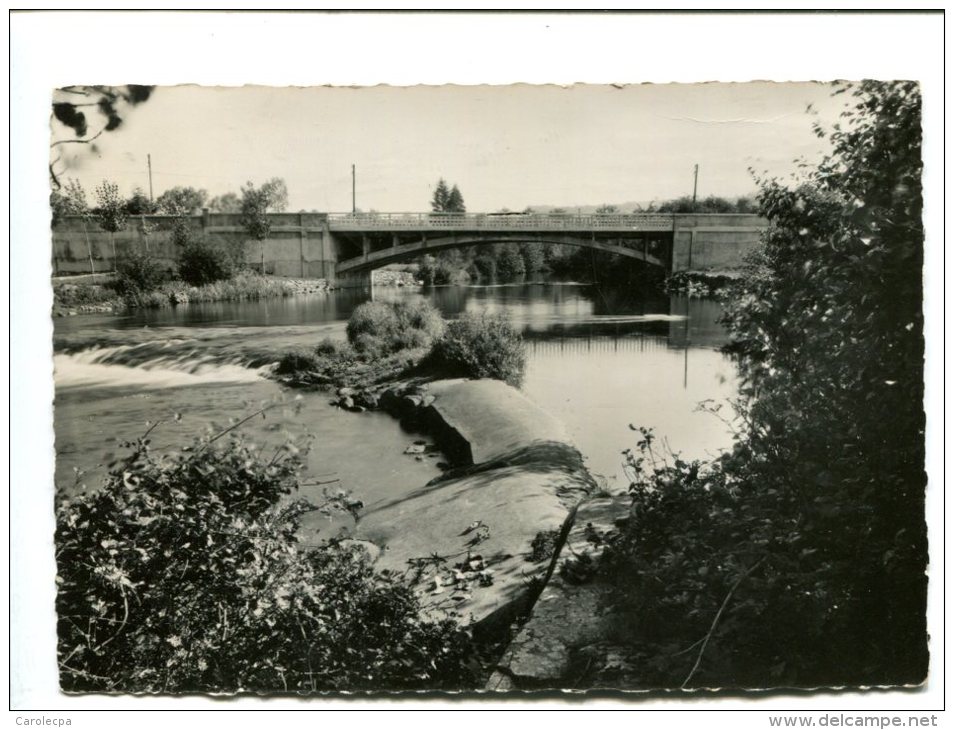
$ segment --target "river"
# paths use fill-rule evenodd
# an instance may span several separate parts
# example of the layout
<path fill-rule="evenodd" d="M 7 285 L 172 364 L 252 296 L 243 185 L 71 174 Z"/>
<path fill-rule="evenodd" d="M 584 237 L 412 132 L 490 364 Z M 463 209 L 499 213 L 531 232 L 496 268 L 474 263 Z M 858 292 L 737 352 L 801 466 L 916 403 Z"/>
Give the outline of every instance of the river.
<path fill-rule="evenodd" d="M 290 438 L 310 438 L 306 471 L 309 478 L 345 488 L 371 506 L 418 487 L 440 473 L 440 453 L 419 457 L 403 453 L 409 444 L 426 436 L 403 430 L 393 418 L 381 413 L 348 414 L 329 404 L 329 393 L 291 391 L 263 378 L 262 371 L 286 349 L 314 344 L 324 337 L 343 338 L 346 320 L 368 294 L 351 290 L 265 301 L 201 304 L 122 315 L 82 315 L 54 320 L 56 484 L 65 494 L 97 486 L 111 458 L 124 453 L 121 441 L 135 438 L 158 421 L 150 436 L 154 450 L 179 447 L 207 429 L 223 429 L 267 405 L 270 409 L 240 427 L 250 440 L 269 454 Z M 466 311 L 505 312 L 526 335 L 529 365 L 522 391 L 564 422 L 592 472 L 613 489 L 626 487 L 621 452 L 637 442 L 630 425 L 650 427 L 683 457 L 704 458 L 731 444 L 726 424 L 696 408 L 704 400 L 723 402 L 734 396 L 737 386 L 734 364 L 718 350 L 726 337 L 717 322 L 719 303 L 699 298 L 608 291 L 595 285 L 565 284 L 374 289 L 377 300 L 426 297 L 449 318 Z M 314 498 L 324 486 L 306 488 L 305 496 Z"/>

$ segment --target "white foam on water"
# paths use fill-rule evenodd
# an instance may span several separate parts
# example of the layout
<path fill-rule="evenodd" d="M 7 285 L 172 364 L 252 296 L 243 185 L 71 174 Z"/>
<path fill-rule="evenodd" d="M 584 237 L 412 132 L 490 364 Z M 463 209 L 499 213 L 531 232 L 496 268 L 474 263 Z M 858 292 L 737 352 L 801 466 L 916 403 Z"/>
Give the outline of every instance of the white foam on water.
<path fill-rule="evenodd" d="M 155 361 L 136 366 L 131 366 L 99 362 L 103 356 L 102 352 L 83 351 L 71 354 L 55 354 L 54 359 L 54 375 L 56 387 L 60 389 L 83 387 L 122 387 L 163 388 L 216 383 L 234 383 L 259 381 L 265 368 L 253 369 L 238 364 L 192 361 Z"/>

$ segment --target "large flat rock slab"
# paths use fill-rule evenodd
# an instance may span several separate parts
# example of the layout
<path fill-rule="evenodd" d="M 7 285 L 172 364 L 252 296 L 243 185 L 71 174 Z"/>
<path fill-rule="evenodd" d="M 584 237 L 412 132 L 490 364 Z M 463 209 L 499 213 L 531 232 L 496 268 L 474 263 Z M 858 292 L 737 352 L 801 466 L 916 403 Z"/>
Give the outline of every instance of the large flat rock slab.
<path fill-rule="evenodd" d="M 531 542 L 540 531 L 563 530 L 576 503 L 595 486 L 577 450 L 564 444 L 547 441 L 501 455 L 484 465 L 458 470 L 407 496 L 361 515 L 354 536 L 382 548 L 375 567 L 405 573 L 416 579 L 417 589 L 426 609 L 457 617 L 464 622 L 508 623 L 538 591 L 552 564 L 552 560 L 531 561 Z"/>
<path fill-rule="evenodd" d="M 566 430 L 561 422 L 543 410 L 518 390 L 498 380 L 482 379 L 465 381 L 458 380 L 438 381 L 429 384 L 427 391 L 434 399 L 430 406 L 429 420 L 438 417 L 446 428 L 456 432 L 469 447 L 470 463 L 479 464 L 498 458 L 533 443 L 548 441 L 570 443 Z"/>
<path fill-rule="evenodd" d="M 591 675 L 620 662 L 616 646 L 624 644 L 637 617 L 620 614 L 614 602 L 614 587 L 600 580 L 595 573 L 595 567 L 605 546 L 604 536 L 616 529 L 616 522 L 628 514 L 631 500 L 628 494 L 593 498 L 580 505 L 556 562 L 556 569 L 534 605 L 531 616 L 516 634 L 498 664 L 498 669 L 488 682 L 487 689 L 498 691 L 541 688 L 587 689 L 579 683 L 581 673 Z M 612 682 L 605 682 L 602 687 L 613 688 Z"/>

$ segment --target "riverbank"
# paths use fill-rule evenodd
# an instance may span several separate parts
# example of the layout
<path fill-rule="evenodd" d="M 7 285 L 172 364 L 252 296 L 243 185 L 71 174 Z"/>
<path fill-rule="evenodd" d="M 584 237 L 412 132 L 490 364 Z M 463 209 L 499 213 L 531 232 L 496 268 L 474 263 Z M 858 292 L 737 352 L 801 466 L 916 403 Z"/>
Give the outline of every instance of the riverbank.
<path fill-rule="evenodd" d="M 250 301 L 326 292 L 333 289 L 325 279 L 298 279 L 268 276 L 244 272 L 228 279 L 199 286 L 192 286 L 180 281 L 166 282 L 151 290 L 124 297 L 117 293 L 114 276 L 101 274 L 53 278 L 53 316 L 72 316 L 91 313 L 118 314 L 137 309 L 154 309 L 196 303 L 223 301 Z"/>

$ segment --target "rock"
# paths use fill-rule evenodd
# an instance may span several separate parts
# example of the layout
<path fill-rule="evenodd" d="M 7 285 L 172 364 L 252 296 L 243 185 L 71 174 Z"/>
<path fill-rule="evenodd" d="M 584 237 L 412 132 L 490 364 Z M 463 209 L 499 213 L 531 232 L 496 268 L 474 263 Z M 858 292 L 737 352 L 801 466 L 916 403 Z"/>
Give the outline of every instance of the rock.
<path fill-rule="evenodd" d="M 379 406 L 379 398 L 377 394 L 369 392 L 360 394 L 359 398 L 361 405 L 365 406 L 369 410 L 376 410 Z"/>
<path fill-rule="evenodd" d="M 373 563 L 380 557 L 382 551 L 380 547 L 370 541 L 351 538 L 343 540 L 338 543 L 344 546 L 356 545 L 364 549 Z"/>
<path fill-rule="evenodd" d="M 448 454 L 465 463 L 482 463 L 534 442 L 570 442 L 564 426 L 517 390 L 501 381 L 485 379 L 481 380 L 444 380 L 430 383 L 429 394 L 435 400 L 429 404 L 431 427 L 449 442 L 448 446 L 438 440 Z"/>
<path fill-rule="evenodd" d="M 426 443 L 418 441 L 413 444 L 407 447 L 404 452 L 406 454 L 423 454 L 427 451 Z"/>
<path fill-rule="evenodd" d="M 337 395 L 340 397 L 344 397 L 353 396 L 355 393 L 355 389 L 351 387 L 342 387 L 337 390 Z"/>
<path fill-rule="evenodd" d="M 343 408 L 347 410 L 352 410 L 355 408 L 355 404 L 353 398 L 349 396 L 345 396 L 338 401 L 338 405 Z"/>
<path fill-rule="evenodd" d="M 618 519 L 630 513 L 631 497 L 624 495 L 594 498 L 580 505 L 574 517 L 573 525 L 556 561 L 557 568 L 535 604 L 530 617 L 514 637 L 498 665 L 517 688 L 541 687 L 554 688 L 577 686 L 579 670 L 577 663 L 583 663 L 596 675 L 606 669 L 603 686 L 614 686 L 607 677 L 615 670 L 630 672 L 630 667 L 623 668 L 616 646 L 625 644 L 638 618 L 620 613 L 613 604 L 615 588 L 592 574 L 580 581 L 579 564 L 595 563 L 605 546 L 604 536 L 616 529 Z"/>
<path fill-rule="evenodd" d="M 413 394 L 409 394 L 401 396 L 401 405 L 407 410 L 415 410 L 420 407 L 423 401 L 423 397 L 421 395 Z"/>
<path fill-rule="evenodd" d="M 561 529 L 576 502 L 594 486 L 578 452 L 567 444 L 534 444 L 487 465 L 479 465 L 438 478 L 420 490 L 361 514 L 354 536 L 387 548 L 377 563 L 380 568 L 404 572 L 411 560 L 436 555 L 451 556 L 441 568 L 454 587 L 447 592 L 454 601 L 440 601 L 425 589 L 433 574 L 425 573 L 418 585 L 424 607 L 435 614 L 456 616 L 465 622 L 474 620 L 484 627 L 508 625 L 532 596 L 550 566 L 546 563 L 527 563 L 532 539 L 539 530 Z M 482 555 L 476 570 L 467 559 L 469 553 L 471 561 Z M 478 530 L 468 527 L 479 521 Z"/>

